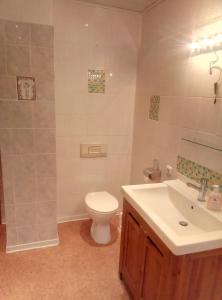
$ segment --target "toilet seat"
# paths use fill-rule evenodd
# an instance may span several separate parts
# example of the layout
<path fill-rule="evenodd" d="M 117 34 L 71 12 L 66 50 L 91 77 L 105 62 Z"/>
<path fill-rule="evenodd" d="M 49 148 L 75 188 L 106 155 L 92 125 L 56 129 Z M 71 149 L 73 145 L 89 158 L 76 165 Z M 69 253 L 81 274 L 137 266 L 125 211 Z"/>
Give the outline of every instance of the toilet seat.
<path fill-rule="evenodd" d="M 117 199 L 107 192 L 104 191 L 100 192 L 88 193 L 86 196 L 85 201 L 88 208 L 95 212 L 100 212 L 98 213 L 104 214 L 109 213 L 118 209 L 118 203 Z"/>

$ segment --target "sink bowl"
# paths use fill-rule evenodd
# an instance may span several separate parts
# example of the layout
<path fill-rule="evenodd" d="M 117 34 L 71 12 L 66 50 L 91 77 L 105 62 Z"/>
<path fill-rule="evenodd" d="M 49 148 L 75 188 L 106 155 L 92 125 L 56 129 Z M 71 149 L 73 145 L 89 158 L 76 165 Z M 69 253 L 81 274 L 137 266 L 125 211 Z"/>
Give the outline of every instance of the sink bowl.
<path fill-rule="evenodd" d="M 162 183 L 125 186 L 122 187 L 123 195 L 165 243 L 174 254 L 180 255 L 208 250 L 222 247 L 222 212 L 214 212 L 207 210 L 205 201 L 204 203 L 197 201 L 198 192 L 186 186 L 186 184 L 179 180 L 170 180 Z"/>

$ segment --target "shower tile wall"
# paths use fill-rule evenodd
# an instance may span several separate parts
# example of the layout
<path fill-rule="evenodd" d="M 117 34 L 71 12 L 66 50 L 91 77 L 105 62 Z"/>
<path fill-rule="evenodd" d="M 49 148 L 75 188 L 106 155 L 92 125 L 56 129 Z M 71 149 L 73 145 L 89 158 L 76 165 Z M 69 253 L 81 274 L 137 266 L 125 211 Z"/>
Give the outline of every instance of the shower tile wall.
<path fill-rule="evenodd" d="M 57 238 L 56 207 L 56 169 L 55 146 L 55 122 L 54 101 L 53 26 L 24 23 L 0 20 L 0 142 L 2 162 L 5 216 L 7 228 L 7 247 L 12 246 Z M 33 76 L 36 81 L 36 100 L 18 100 L 16 86 L 16 76 Z"/>
<path fill-rule="evenodd" d="M 56 125 L 58 192 L 58 218 L 61 220 L 81 217 L 86 214 L 84 203 L 84 197 L 87 192 L 106 190 L 120 199 L 120 186 L 129 182 L 131 161 L 131 145 L 136 77 L 137 57 L 139 46 L 139 37 L 141 16 L 136 13 L 93 5 L 70 0 L 63 0 L 55 2 L 54 8 L 55 24 L 55 59 Z M 80 143 L 108 144 L 107 158 L 96 158 L 92 159 L 80 158 Z M 89 70 L 101 70 L 105 72 L 105 88 L 99 89 L 102 93 L 88 93 L 88 74 Z"/>

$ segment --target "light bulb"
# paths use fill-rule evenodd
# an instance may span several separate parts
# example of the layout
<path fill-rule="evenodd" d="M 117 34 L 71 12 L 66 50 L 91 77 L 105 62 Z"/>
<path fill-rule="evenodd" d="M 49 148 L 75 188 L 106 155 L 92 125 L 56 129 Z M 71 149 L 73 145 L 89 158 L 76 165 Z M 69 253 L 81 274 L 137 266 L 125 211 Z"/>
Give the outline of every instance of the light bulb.
<path fill-rule="evenodd" d="M 194 51 L 200 49 L 201 47 L 199 43 L 197 42 L 192 42 L 189 46 L 190 49 Z"/>

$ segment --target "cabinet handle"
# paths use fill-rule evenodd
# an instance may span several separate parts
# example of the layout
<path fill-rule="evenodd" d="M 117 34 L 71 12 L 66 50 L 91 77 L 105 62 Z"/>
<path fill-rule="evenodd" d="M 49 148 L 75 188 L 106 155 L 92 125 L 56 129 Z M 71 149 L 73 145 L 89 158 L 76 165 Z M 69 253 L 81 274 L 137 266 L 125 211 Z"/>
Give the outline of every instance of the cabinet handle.
<path fill-rule="evenodd" d="M 164 256 L 162 252 L 158 247 L 153 241 L 150 237 L 147 237 L 148 240 L 151 244 L 158 252 L 161 256 Z"/>

